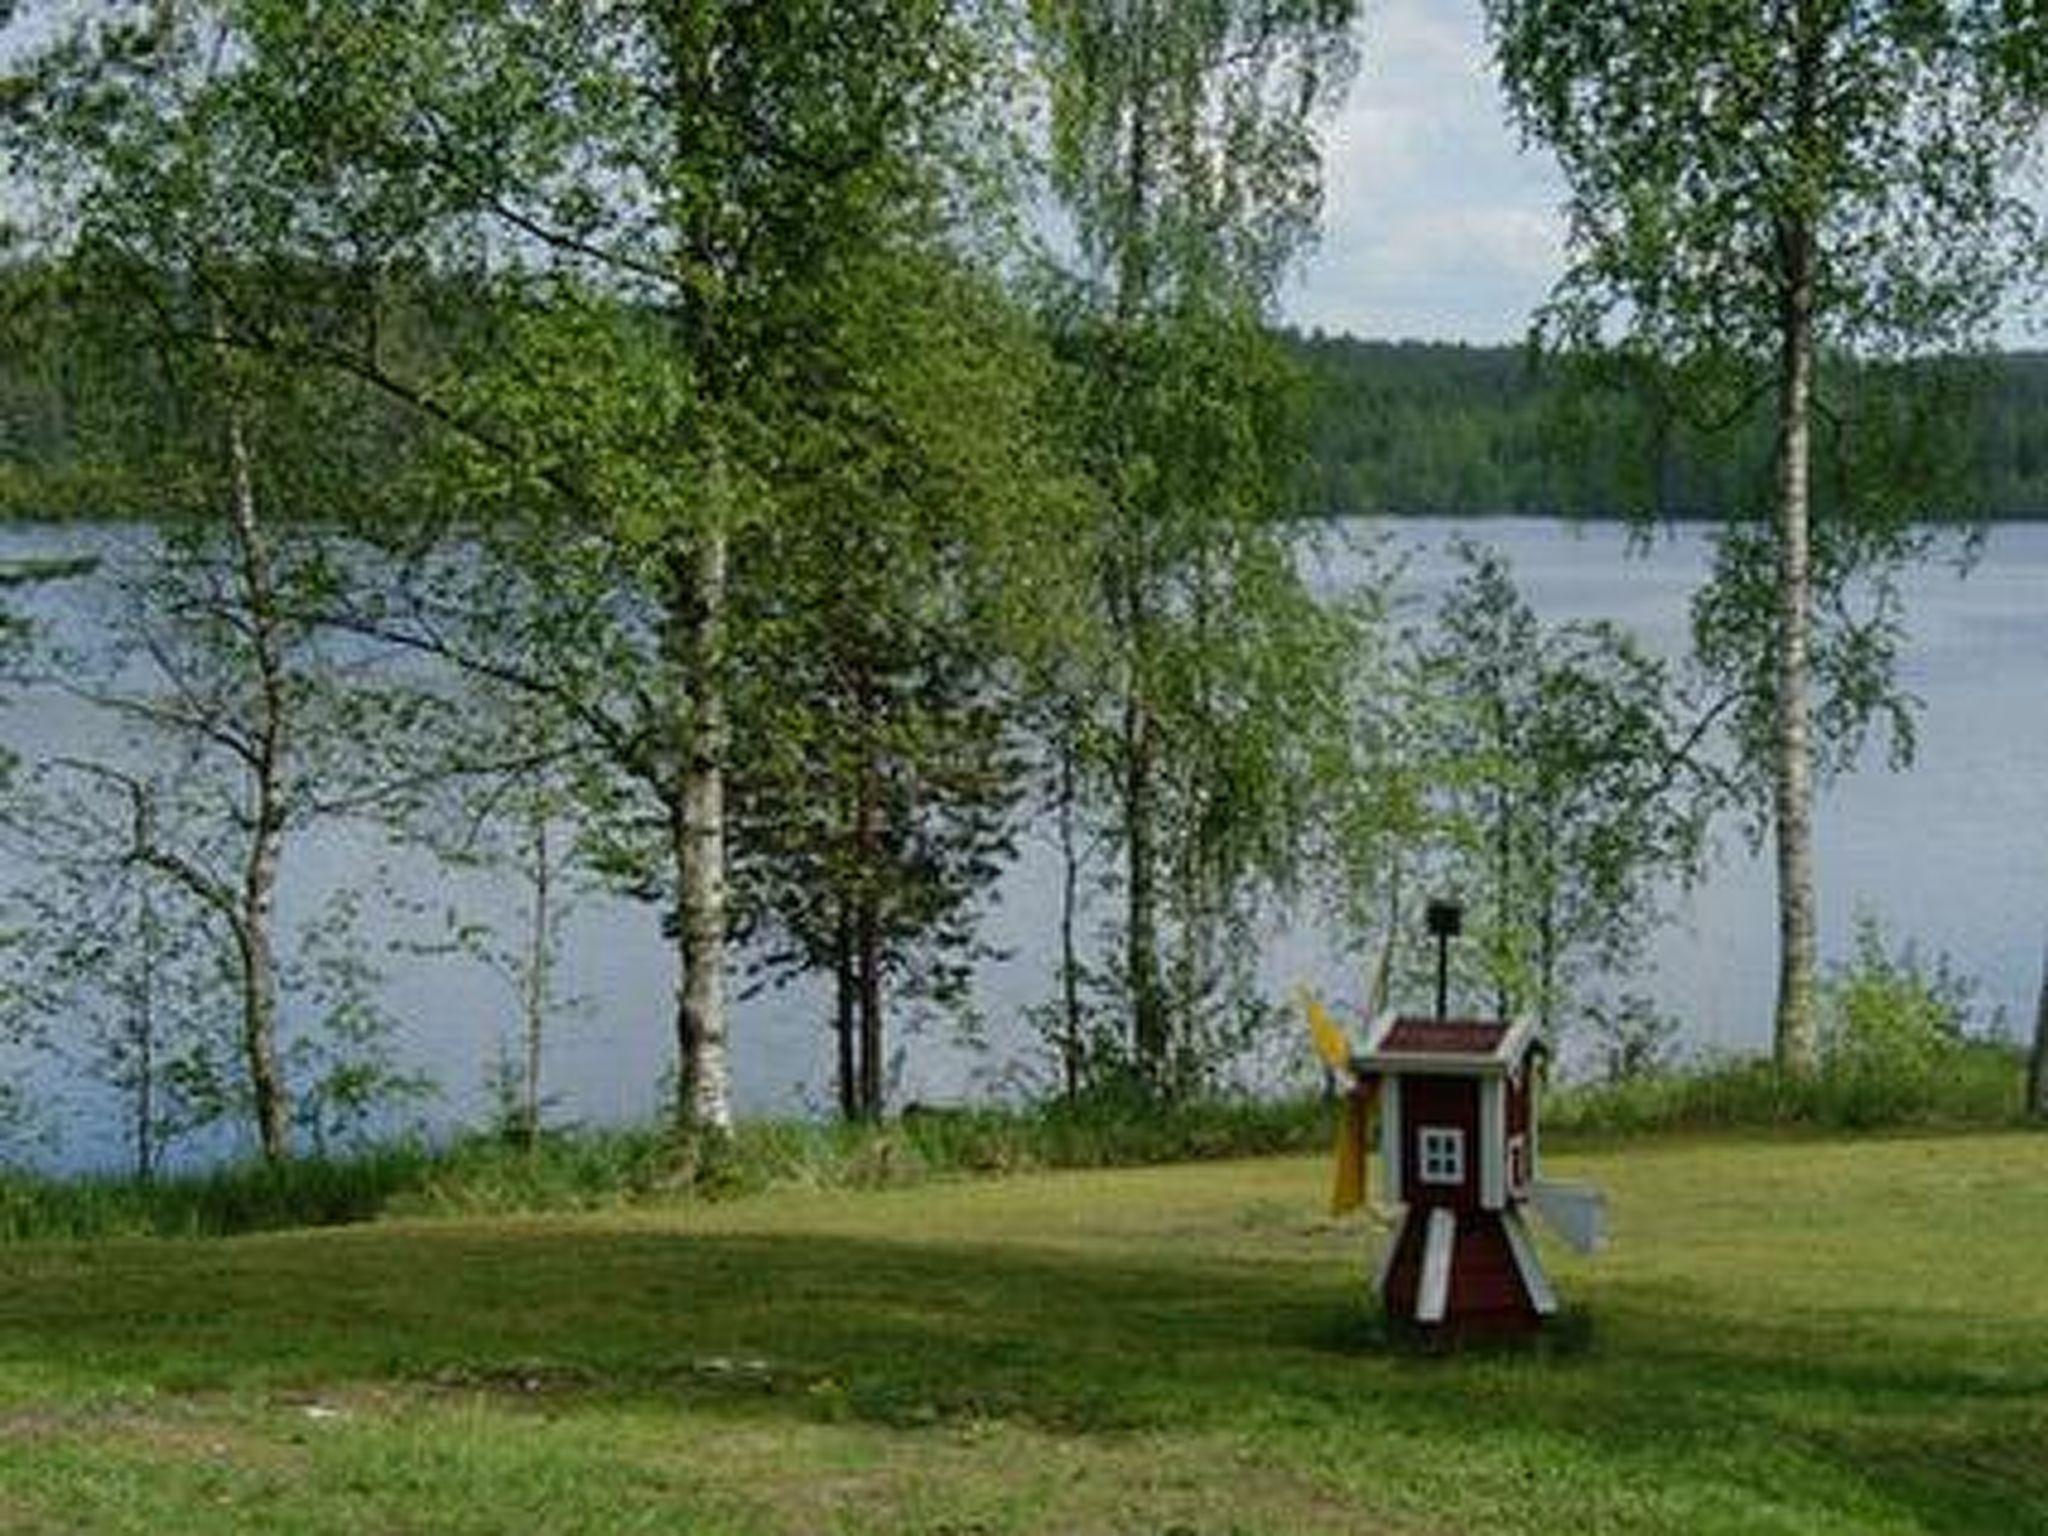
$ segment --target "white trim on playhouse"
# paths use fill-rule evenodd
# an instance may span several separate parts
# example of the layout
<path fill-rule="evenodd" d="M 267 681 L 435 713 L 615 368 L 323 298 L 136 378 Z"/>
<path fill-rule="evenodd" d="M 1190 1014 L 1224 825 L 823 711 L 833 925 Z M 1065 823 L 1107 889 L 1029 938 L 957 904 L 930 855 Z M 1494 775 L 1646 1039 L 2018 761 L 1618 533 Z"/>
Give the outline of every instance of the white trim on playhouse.
<path fill-rule="evenodd" d="M 1430 1210 L 1417 1300 L 1416 1319 L 1424 1323 L 1441 1323 L 1447 1314 L 1452 1255 L 1455 1245 L 1457 1223 L 1455 1213 L 1449 1207 L 1437 1207 Z"/>
<path fill-rule="evenodd" d="M 1465 1183 L 1467 1163 L 1464 1129 L 1453 1126 L 1422 1126 L 1417 1129 L 1418 1182 L 1438 1186 L 1459 1186 Z"/>
<path fill-rule="evenodd" d="M 1484 1209 L 1499 1210 L 1505 1206 L 1507 1198 L 1506 1180 L 1504 1174 L 1504 1151 L 1506 1116 L 1506 1079 L 1493 1076 L 1479 1085 L 1480 1203 Z"/>
<path fill-rule="evenodd" d="M 1401 1084 L 1398 1077 L 1387 1077 L 1381 1089 L 1381 1152 L 1385 1202 L 1392 1207 L 1405 1203 L 1401 1148 L 1402 1104 Z"/>
<path fill-rule="evenodd" d="M 1539 1316 L 1550 1317 L 1558 1311 L 1556 1296 L 1517 1211 L 1510 1209 L 1502 1213 L 1502 1224 L 1509 1248 L 1524 1285 L 1526 1293 Z"/>
<path fill-rule="evenodd" d="M 1384 1233 L 1373 1281 L 1374 1294 L 1383 1301 L 1405 1230 L 1405 1223 L 1395 1225 Z"/>

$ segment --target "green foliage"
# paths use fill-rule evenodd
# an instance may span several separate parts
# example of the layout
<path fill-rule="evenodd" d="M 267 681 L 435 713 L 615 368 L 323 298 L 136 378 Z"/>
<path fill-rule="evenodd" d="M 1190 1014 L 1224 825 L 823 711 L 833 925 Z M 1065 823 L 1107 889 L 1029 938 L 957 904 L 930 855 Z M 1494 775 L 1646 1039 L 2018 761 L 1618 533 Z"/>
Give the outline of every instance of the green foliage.
<path fill-rule="evenodd" d="M 373 1001 L 379 977 L 355 938 L 358 896 L 335 891 L 296 933 L 280 929 L 274 909 L 278 871 L 300 838 L 370 791 L 394 714 L 362 668 L 341 680 L 311 617 L 336 583 L 336 550 L 325 532 L 306 527 L 273 552 L 258 521 L 178 521 L 108 546 L 100 580 L 80 595 L 99 622 L 89 637 L 43 636 L 24 665 L 29 680 L 94 709 L 101 734 L 89 754 L 40 764 L 32 787 L 7 808 L 6 825 L 41 881 L 17 903 L 37 942 L 16 955 L 16 997 L 33 1014 L 65 1023 L 40 1030 L 49 1048 L 118 1088 L 131 1109 L 135 1165 L 146 1171 L 168 1141 L 229 1117 L 250 1119 L 268 1148 L 291 1117 L 322 1147 L 418 1095 L 422 1085 L 390 1062 L 392 1023 Z"/>
<path fill-rule="evenodd" d="M 1609 1075 L 1609 1082 L 1567 1088 L 1550 1099 L 1545 1120 L 1558 1128 L 1604 1134 L 1756 1128 L 1876 1129 L 1921 1126 L 1996 1126 L 2022 1122 L 2023 1054 L 2010 1042 L 1971 1034 L 1974 985 L 1943 957 L 1927 962 L 1911 943 L 1892 949 L 1874 916 L 1858 916 L 1851 955 L 1824 975 L 1821 990 L 1821 1069 L 1811 1076 L 1788 1075 L 1767 1061 L 1737 1059 Z"/>
<path fill-rule="evenodd" d="M 1407 855 L 1413 874 L 1437 893 L 1460 893 L 1467 904 L 1468 950 L 1501 1012 L 1534 1011 L 1547 1028 L 1562 1028 L 1598 981 L 1636 965 L 1665 913 L 1668 894 L 1700 878 L 1707 855 L 1707 830 L 1721 797 L 1719 774 L 1702 740 L 1717 711 L 1698 701 L 1628 634 L 1605 622 L 1541 623 L 1517 590 L 1503 557 L 1466 541 L 1456 551 L 1463 572 L 1441 601 L 1435 628 L 1422 639 L 1409 694 L 1423 759 L 1419 772 L 1431 825 Z"/>
<path fill-rule="evenodd" d="M 1926 412 L 1909 394 L 1855 422 L 1847 449 L 1814 426 L 1844 420 L 1825 362 L 1836 355 L 1880 364 L 1983 344 L 2003 293 L 2040 261 L 2040 221 L 2016 178 L 2040 153 L 2048 102 L 2008 59 L 2014 8 L 2003 0 L 1906 0 L 1754 6 L 1719 1 L 1487 0 L 1487 17 L 1511 111 L 1526 134 L 1557 152 L 1569 184 L 1570 261 L 1537 328 L 1550 348 L 1671 376 L 1677 401 L 1710 422 L 1767 395 L 1775 450 L 1769 496 L 1732 508 L 1720 566 L 1695 615 L 1701 658 L 1743 699 L 1736 735 L 1757 820 L 1777 835 L 1780 954 L 1775 1049 L 1791 1069 L 1816 1069 L 1813 801 L 1818 738 L 1852 752 L 1873 715 L 1901 710 L 1894 668 L 1897 569 L 1920 551 L 1906 519 L 1920 508 L 1917 476 Z M 1861 576 L 1869 577 L 1875 616 L 1860 625 L 1849 602 Z M 1833 467 L 1849 489 L 1827 510 L 1812 494 Z M 1878 366 L 1862 378 L 1895 387 L 1904 373 Z"/>
<path fill-rule="evenodd" d="M 1028 766 L 1021 681 L 1039 647 L 1055 647 L 1077 575 L 1066 530 L 1072 478 L 1052 456 L 1036 417 L 1055 383 L 1050 356 L 1021 311 L 986 277 L 947 259 L 894 262 L 874 276 L 874 296 L 848 324 L 865 376 L 859 390 L 823 392 L 811 404 L 817 435 L 791 451 L 818 457 L 791 478 L 784 516 L 741 545 L 736 619 L 777 664 L 741 678 L 735 689 L 734 817 L 736 932 L 758 942 L 749 965 L 769 985 L 806 972 L 832 977 L 842 1112 L 851 1119 L 883 1113 L 886 1018 L 917 1007 L 965 1019 L 974 963 L 988 953 L 976 930 L 998 872 L 1013 852 L 1017 806 Z"/>
<path fill-rule="evenodd" d="M 1730 1059 L 1616 1072 L 1611 1054 L 1605 1082 L 1569 1086 L 1549 1097 L 1545 1122 L 1561 1129 L 1623 1135 L 1670 1131 L 1792 1128 L 1860 1130 L 1925 1126 L 2000 1126 L 2022 1122 L 2024 1062 L 2016 1045 L 1972 1031 L 1975 986 L 1942 956 L 1928 962 L 1911 942 L 1893 948 L 1875 917 L 1862 913 L 1856 921 L 1850 955 L 1823 975 L 1821 990 L 1821 1059 L 1816 1074 L 1788 1075 L 1768 1060 Z"/>
<path fill-rule="evenodd" d="M 1568 1086 L 1547 1100 L 1546 1125 L 1563 1132 L 1607 1136 L 1774 1129 L 1870 1130 L 2012 1126 L 2021 1122 L 2023 1060 L 2013 1047 L 2000 1043 L 1967 1040 L 1944 1054 L 1940 1072 L 1835 1068 L 1810 1076 L 1789 1076 L 1767 1059 L 1742 1059 L 1656 1071 L 1619 1082 Z"/>
<path fill-rule="evenodd" d="M 1641 994 L 1624 993 L 1612 1002 L 1595 1002 L 1586 1008 L 1586 1021 L 1597 1055 L 1599 1079 L 1609 1084 L 1626 1083 L 1668 1072 L 1671 1053 L 1684 1024 L 1678 1016 L 1658 1010 L 1653 1000 Z"/>
<path fill-rule="evenodd" d="M 1004 327 L 969 303 L 939 321 L 927 296 L 970 288 L 946 269 L 979 146 L 965 135 L 979 16 L 938 0 L 592 9 L 543 1 L 531 5 L 380 7 L 343 17 L 262 3 L 224 7 L 215 21 L 234 42 L 221 69 L 174 81 L 172 118 L 196 131 L 95 170 L 132 204 L 140 185 L 218 210 L 233 273 L 256 268 L 273 282 L 227 314 L 232 343 L 314 379 L 370 384 L 403 407 L 425 513 L 395 530 L 422 559 L 407 590 L 348 593 L 353 624 L 487 678 L 549 716 L 585 810 L 594 865 L 663 908 L 681 969 L 679 1112 L 728 1121 L 724 1041 L 726 772 L 738 765 L 762 796 L 804 794 L 805 737 L 825 712 L 813 668 L 777 666 L 785 644 L 818 649 L 820 632 L 869 637 L 891 629 L 875 594 L 934 595 L 904 563 L 924 546 L 897 511 L 969 508 L 968 519 L 1028 499 L 1003 455 L 1016 434 L 985 406 L 1004 354 L 981 357 L 980 389 L 944 394 L 972 372 L 960 359 Z M 743 893 L 755 917 L 795 906 L 787 886 Z M 913 893 L 949 918 L 964 904 L 935 878 Z M 176 241 L 143 240 L 166 267 L 188 257 Z M 804 838 L 795 815 L 776 826 L 785 853 Z M 782 867 L 764 853 L 737 861 L 745 875 Z M 832 550 L 802 535 L 829 528 L 846 535 Z M 839 593 L 849 569 L 871 573 L 869 586 Z M 959 611 L 924 618 L 940 636 Z M 735 766 L 733 740 L 762 749 Z M 331 276 L 325 289 L 276 278 Z"/>
<path fill-rule="evenodd" d="M 6 1167 L 15 1155 L 24 1154 L 34 1144 L 48 1141 L 48 1104 L 39 1102 L 19 1082 L 0 1082 L 0 1167 Z"/>
<path fill-rule="evenodd" d="M 50 780 L 44 771 L 11 793 L 3 817 L 13 852 L 33 860 L 34 877 L 12 892 L 5 908 L 9 940 L 0 950 L 0 1035 L 31 1050 L 42 1065 L 113 1089 L 133 1175 L 145 1184 L 178 1141 L 242 1112 L 220 956 L 212 949 L 199 914 L 113 850 L 81 840 L 67 809 L 39 803 L 36 789 Z"/>
<path fill-rule="evenodd" d="M 1771 365 L 1780 345 L 1781 304 L 1796 231 L 1811 232 L 1823 266 L 1814 333 L 1821 349 L 1897 355 L 1939 340 L 1981 334 L 2014 267 L 2034 257 L 2034 211 L 2010 197 L 2006 176 L 2034 150 L 2043 105 L 2002 65 L 2014 8 L 2000 0 L 1914 0 L 1760 8 L 1718 0 L 1557 6 L 1540 0 L 1488 0 L 1488 21 L 1513 113 L 1524 131 L 1557 151 L 1571 181 L 1574 261 L 1545 317 L 1554 335 L 1595 344 L 1609 318 L 1626 330 L 1630 350 L 1671 363 Z"/>
<path fill-rule="evenodd" d="M 427 1160 L 414 1149 L 397 1148 L 345 1159 L 306 1157 L 280 1164 L 258 1162 L 225 1167 L 203 1174 L 162 1175 L 147 1183 L 99 1176 L 59 1180 L 18 1173 L 0 1174 L 0 1231 L 12 1239 L 100 1239 L 125 1236 L 223 1236 L 241 1232 L 365 1221 L 382 1212 L 395 1193 L 418 1182 Z"/>
<path fill-rule="evenodd" d="M 284 1055 L 295 1090 L 291 1115 L 317 1157 L 365 1147 L 375 1138 L 388 1139 L 394 1126 L 435 1092 L 432 1079 L 401 1064 L 396 1046 L 397 1023 L 379 1000 L 382 975 L 361 935 L 360 900 L 353 891 L 340 891 L 303 924 L 280 975 L 281 993 L 301 1016 Z"/>
<path fill-rule="evenodd" d="M 679 1140 L 670 1129 L 544 1131 L 532 1147 L 497 1134 L 472 1135 L 438 1148 L 405 1142 L 341 1157 L 312 1155 L 281 1166 L 252 1164 L 141 1181 L 103 1177 L 56 1179 L 17 1173 L 0 1176 L 0 1234 L 18 1240 L 136 1235 L 195 1236 L 362 1221 L 393 1215 L 505 1214 L 669 1206 L 780 1191 L 916 1187 L 965 1175 L 1131 1166 L 1323 1151 L 1330 1135 L 1330 1106 L 1318 1100 L 1195 1099 L 1163 1107 L 1140 1079 L 1129 1085 L 1027 1110 L 915 1108 L 884 1126 L 743 1120 L 726 1142 Z M 1620 1083 L 1554 1088 L 1546 1100 L 1545 1125 L 1553 1133 L 1599 1137 L 1711 1131 L 1988 1127 L 2018 1122 L 2021 1063 L 2011 1047 L 1964 1040 L 1943 1047 L 1938 1071 L 1892 1071 L 1858 1056 L 1812 1080 L 1785 1077 L 1766 1062 L 1734 1062 L 1638 1075 Z M 1873 993 L 1896 996 L 1901 960 L 1891 956 Z M 1926 994 L 1916 982 L 1904 989 L 1923 1006 Z M 1889 1040 L 1890 1022 L 1873 1029 Z"/>
<path fill-rule="evenodd" d="M 1822 981 L 1822 1047 L 1824 1070 L 1843 1079 L 1877 1079 L 1903 1092 L 1930 1085 L 1948 1071 L 1965 1043 L 1975 984 L 1955 971 L 1945 955 L 1925 964 L 1913 943 L 1891 951 L 1879 920 L 1864 912 L 1856 919 L 1851 956 Z"/>
<path fill-rule="evenodd" d="M 961 999 L 1038 730 L 1073 872 L 1089 839 L 1122 846 L 1090 871 L 1126 908 L 1098 954 L 1067 953 L 1073 1150 L 1107 1134 L 1083 1114 L 1130 1085 L 1194 1093 L 1271 1022 L 1254 974 L 1260 927 L 1320 883 L 1374 903 L 1416 872 L 1392 849 L 1437 833 L 1436 867 L 1490 888 L 1484 952 L 1501 997 L 1555 1011 L 1584 976 L 1639 954 L 1662 876 L 1698 866 L 1699 818 L 1666 802 L 1685 744 L 1665 672 L 1608 629 L 1542 630 L 1482 558 L 1417 689 L 1454 700 L 1428 721 L 1384 708 L 1375 606 L 1318 603 L 1285 517 L 1301 507 L 1299 391 L 1268 323 L 1280 275 L 1313 234 L 1321 178 L 1315 132 L 1353 63 L 1353 0 L 1203 5 L 840 0 L 592 7 L 551 0 L 326 7 L 225 0 L 201 6 L 87 8 L 23 54 L 0 137 L 39 202 L 0 284 L 0 497 L 146 488 L 172 529 L 129 624 L 161 687 L 118 706 L 183 740 L 172 774 L 98 773 L 93 845 L 106 868 L 149 868 L 193 899 L 215 950 L 250 949 L 267 890 L 232 911 L 236 818 L 211 792 L 269 750 L 239 705 L 270 689 L 288 741 L 401 741 L 373 703 L 339 697 L 318 619 L 452 666 L 398 708 L 421 761 L 503 785 L 536 770 L 581 813 L 581 855 L 654 906 L 679 943 L 684 1099 L 723 1120 L 722 983 L 730 939 L 767 937 L 766 979 L 832 973 L 849 1111 L 879 1114 L 884 1006 Z M 1838 66 L 1870 79 L 1807 136 L 1757 133 L 1787 76 L 1808 108 L 1813 61 L 1736 6 L 1667 5 L 1642 69 L 1624 7 L 1497 4 L 1490 11 L 1523 124 L 1567 152 L 1586 250 L 1551 315 L 1552 334 L 1584 352 L 1641 322 L 1576 410 L 1579 469 L 1527 502 L 1530 465 L 1560 459 L 1549 383 L 1491 352 L 1299 350 L 1355 404 L 1323 419 L 1325 467 L 1311 506 L 1752 508 L 1770 445 L 1744 376 L 1769 362 L 1771 269 L 1783 224 L 1827 235 L 1823 383 L 1844 426 L 1823 445 L 1818 543 L 1826 738 L 1848 753 L 1886 709 L 1902 630 L 1889 572 L 1923 548 L 1902 520 L 1931 504 L 1945 373 L 1881 360 L 1921 336 L 1967 337 L 2020 218 L 1993 199 L 1982 153 L 2032 110 L 1998 72 L 1960 82 L 1941 67 L 1986 43 L 1981 5 L 1801 8 L 1837 24 Z M 302 1128 L 324 1150 L 381 1127 L 402 1091 L 360 954 L 337 944 L 284 967 L 332 1051 L 291 1058 Z M 981 222 L 1015 145 L 974 142 L 1026 67 L 1047 115 L 1047 184 L 1078 241 L 1078 270 L 1039 283 L 1040 315 L 1018 306 L 1002 232 Z M 1698 627 L 1704 658 L 1742 689 L 1752 767 L 1771 716 L 1771 537 L 1735 531 Z M 848 1180 L 1041 1156 L 998 1120 L 947 1119 L 839 1147 L 793 1134 L 761 1162 Z M 1902 981 L 1844 979 L 1838 1074 L 1898 1084 Z M 211 534 L 206 519 L 249 492 L 275 535 L 275 592 L 217 601 L 269 555 Z M 323 809 L 311 774 L 263 790 L 269 857 Z M 691 1187 L 755 1186 L 746 1141 L 674 1155 Z M 1640 1074 L 1657 1030 L 1615 1012 L 1616 1075 Z M 496 730 L 455 735 L 462 687 L 492 690 Z M 343 521 L 386 542 L 391 560 L 358 559 L 319 537 Z M 1995 446 L 2018 484 L 2034 484 L 2034 436 L 2017 428 Z M 194 1105 L 229 1100 L 218 1065 L 189 1072 Z M 1987 242 L 1924 236 L 1926 206 Z M 1703 447 L 1710 413 L 1745 434 L 1725 453 Z M 661 1184 L 669 1154 L 648 1153 L 626 1180 Z M 1848 606 L 1851 578 L 1875 569 L 1869 607 Z"/>
<path fill-rule="evenodd" d="M 1635 516 L 1711 520 L 1755 500 L 1772 451 L 1767 423 L 1752 409 L 1724 430 L 1704 431 L 1664 406 L 1674 386 L 1638 372 L 1594 386 L 1568 386 L 1569 365 L 1531 364 L 1523 349 L 1282 334 L 1283 347 L 1304 372 L 1307 445 L 1296 500 L 1308 516 L 1497 515 Z M 1938 409 L 1917 429 L 1884 434 L 1910 470 L 1895 483 L 1914 516 L 2014 519 L 2048 516 L 2048 353 L 2020 352 L 1976 359 L 1954 380 L 1958 365 L 1911 361 L 1879 398 L 1858 385 L 1859 367 L 1841 361 L 1844 429 L 1831 434 L 1828 467 L 1815 488 L 1821 506 L 1836 505 L 1850 489 L 1854 422 L 1909 400 Z M 26 424 L 47 418 L 59 425 L 32 428 L 44 445 L 35 456 L 0 457 L 0 515 L 36 520 L 155 516 L 161 512 L 160 490 L 117 462 L 92 457 L 91 437 L 65 422 L 64 390 L 0 355 L 0 392 Z M 465 321 L 452 312 L 424 322 L 448 327 L 447 346 Z M 1876 479 L 1875 467 L 1855 479 L 1867 491 Z"/>
<path fill-rule="evenodd" d="M 1281 0 L 1277 3 L 1188 6 L 1146 0 L 1129 7 L 1106 7 L 1083 0 L 1029 0 L 1032 34 L 1050 98 L 1052 189 L 1075 218 L 1088 270 L 1117 290 L 1110 304 L 1124 318 L 1156 306 L 1173 310 L 1202 293 L 1264 296 L 1275 287 L 1288 261 L 1312 238 L 1322 190 L 1315 118 L 1342 96 L 1356 57 L 1357 0 Z"/>
<path fill-rule="evenodd" d="M 1086 655 L 1047 674 L 1041 696 L 1066 863 L 1061 996 L 1055 1027 L 1071 1087 L 1082 1073 L 1082 1017 L 1077 823 L 1119 851 L 1093 871 L 1122 908 L 1105 935 L 1118 960 L 1086 967 L 1128 1039 L 1115 1058 L 1166 1094 L 1192 1091 L 1217 1072 L 1261 1011 L 1253 994 L 1251 940 L 1259 915 L 1307 878 L 1306 848 L 1324 828 L 1351 735 L 1347 678 L 1360 662 L 1358 615 L 1315 605 L 1276 521 L 1290 510 L 1299 436 L 1287 366 L 1264 325 L 1285 265 L 1312 237 L 1321 181 L 1316 132 L 1351 64 L 1356 6 L 1346 0 L 1260 5 L 1110 7 L 1053 0 L 1030 6 L 1032 56 L 1050 106 L 1050 189 L 1079 238 L 1077 270 L 1052 285 L 1048 317 L 1071 380 L 1061 426 L 1065 447 L 1090 480 L 1092 520 L 1078 543 L 1090 580 Z"/>

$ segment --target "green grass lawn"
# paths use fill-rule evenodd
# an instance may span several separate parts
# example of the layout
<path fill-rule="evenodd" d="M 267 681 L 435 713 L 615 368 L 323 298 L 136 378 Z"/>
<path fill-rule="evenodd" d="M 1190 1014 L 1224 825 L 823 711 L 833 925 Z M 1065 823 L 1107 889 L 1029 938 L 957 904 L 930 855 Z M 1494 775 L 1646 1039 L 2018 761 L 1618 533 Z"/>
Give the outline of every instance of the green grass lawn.
<path fill-rule="evenodd" d="M 1386 1347 L 1365 1304 L 1370 1227 L 1321 1219 L 1327 1168 L 1301 1159 L 967 1181 L 869 1194 L 805 1194 L 592 1217 L 418 1222 L 230 1239 L 0 1246 L 0 1531 L 1134 1531 L 2048 1532 L 2048 1135 L 1646 1143 L 1550 1161 L 1609 1189 L 1616 1245 L 1597 1260 L 1547 1255 L 1572 1315 L 1545 1348 L 1425 1358 Z"/>

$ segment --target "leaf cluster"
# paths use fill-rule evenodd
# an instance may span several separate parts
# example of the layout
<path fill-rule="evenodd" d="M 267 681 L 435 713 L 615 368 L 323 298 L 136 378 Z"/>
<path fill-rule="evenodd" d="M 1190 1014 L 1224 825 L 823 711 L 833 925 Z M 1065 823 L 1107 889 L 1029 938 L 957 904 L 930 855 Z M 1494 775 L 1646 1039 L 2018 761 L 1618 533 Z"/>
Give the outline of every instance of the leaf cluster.
<path fill-rule="evenodd" d="M 2005 0 L 1807 0 L 1761 7 L 1738 0 L 1661 0 L 1649 5 L 1546 0 L 1488 0 L 1488 23 L 1512 111 L 1526 135 L 1555 149 L 1569 177 L 1572 264 L 1543 322 L 1547 335 L 1572 348 L 1598 344 L 1611 320 L 1634 346 L 1657 358 L 1764 366 L 1773 358 L 1794 231 L 1812 231 L 1817 268 L 1814 310 L 1819 344 L 1854 354 L 1892 355 L 1983 335 L 2004 285 L 2040 259 L 2036 210 L 2012 187 L 2012 165 L 2039 156 L 2044 99 L 2016 63 L 2026 25 Z"/>

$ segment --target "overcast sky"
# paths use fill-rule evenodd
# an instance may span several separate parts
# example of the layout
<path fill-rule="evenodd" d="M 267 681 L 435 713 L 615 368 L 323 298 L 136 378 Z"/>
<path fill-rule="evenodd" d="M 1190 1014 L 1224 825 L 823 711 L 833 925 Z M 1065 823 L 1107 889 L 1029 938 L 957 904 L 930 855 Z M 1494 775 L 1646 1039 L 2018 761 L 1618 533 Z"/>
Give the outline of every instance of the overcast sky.
<path fill-rule="evenodd" d="M 1323 241 L 1283 297 L 1282 316 L 1296 325 L 1381 339 L 1455 340 L 1479 343 L 1517 342 L 1563 267 L 1563 179 L 1548 151 L 1521 149 L 1493 77 L 1478 0 L 1368 0 L 1359 77 L 1327 134 Z M 2009 348 L 2048 346 L 2048 316 L 2015 303 L 1999 331 L 1999 345 Z"/>
<path fill-rule="evenodd" d="M 1295 324 L 1376 337 L 1498 342 L 1518 340 L 1562 267 L 1562 179 L 1547 152 L 1520 150 L 1492 75 L 1477 0 L 1378 0 L 1369 6 L 1359 77 L 1328 135 L 1324 239 L 1284 301 L 1284 315 Z"/>

